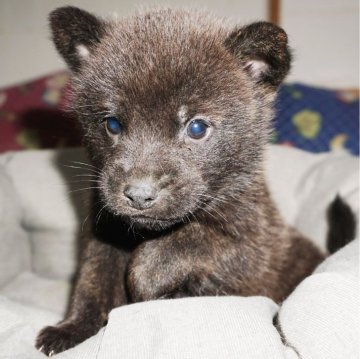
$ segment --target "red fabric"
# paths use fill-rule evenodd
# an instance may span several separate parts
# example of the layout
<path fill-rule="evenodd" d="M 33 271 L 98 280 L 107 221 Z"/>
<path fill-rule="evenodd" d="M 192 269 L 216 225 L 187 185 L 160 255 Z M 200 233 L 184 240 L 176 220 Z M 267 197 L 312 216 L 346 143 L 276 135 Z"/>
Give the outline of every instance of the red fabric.
<path fill-rule="evenodd" d="M 10 150 L 17 150 L 35 148 L 50 148 L 70 146 L 78 146 L 81 142 L 77 123 L 63 110 L 66 106 L 66 94 L 69 90 L 68 80 L 69 76 L 67 72 L 58 72 L 58 73 L 47 76 L 34 81 L 0 90 L 0 153 Z"/>

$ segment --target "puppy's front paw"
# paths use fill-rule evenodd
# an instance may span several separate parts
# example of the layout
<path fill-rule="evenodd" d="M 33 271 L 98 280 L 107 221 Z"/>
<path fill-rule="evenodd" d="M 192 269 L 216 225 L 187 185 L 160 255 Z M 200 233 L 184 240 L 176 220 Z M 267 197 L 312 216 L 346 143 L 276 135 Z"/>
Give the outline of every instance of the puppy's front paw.
<path fill-rule="evenodd" d="M 58 353 L 66 350 L 75 346 L 87 338 L 83 337 L 81 329 L 72 325 L 59 324 L 58 326 L 48 326 L 41 330 L 37 337 L 35 347 L 40 351 L 46 355 L 50 357 Z"/>

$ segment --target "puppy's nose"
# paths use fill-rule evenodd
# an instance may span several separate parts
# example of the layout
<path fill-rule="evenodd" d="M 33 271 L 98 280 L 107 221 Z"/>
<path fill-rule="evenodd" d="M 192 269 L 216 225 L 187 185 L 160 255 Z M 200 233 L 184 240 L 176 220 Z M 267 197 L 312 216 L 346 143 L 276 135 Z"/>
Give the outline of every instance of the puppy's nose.
<path fill-rule="evenodd" d="M 158 196 L 158 191 L 154 185 L 150 182 L 146 181 L 143 181 L 132 184 L 127 185 L 124 190 L 124 195 L 128 200 L 128 204 L 132 207 L 141 210 L 151 208 L 155 203 Z"/>

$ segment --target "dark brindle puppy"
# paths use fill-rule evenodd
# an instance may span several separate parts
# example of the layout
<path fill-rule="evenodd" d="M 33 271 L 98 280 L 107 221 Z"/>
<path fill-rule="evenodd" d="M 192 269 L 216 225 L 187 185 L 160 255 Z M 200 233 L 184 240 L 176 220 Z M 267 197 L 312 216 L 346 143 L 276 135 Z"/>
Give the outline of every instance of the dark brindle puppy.
<path fill-rule="evenodd" d="M 110 310 L 125 303 L 186 296 L 223 295 L 265 295 L 280 303 L 304 277 L 308 275 L 323 258 L 323 254 L 298 232 L 284 224 L 269 195 L 263 172 L 264 150 L 269 138 L 269 125 L 273 114 L 272 107 L 277 88 L 289 70 L 291 58 L 285 32 L 271 23 L 261 22 L 234 29 L 221 22 L 197 13 L 169 10 L 160 10 L 138 15 L 121 21 L 105 21 L 77 8 L 65 7 L 51 12 L 50 19 L 55 45 L 72 71 L 73 98 L 72 105 L 83 128 L 84 140 L 92 163 L 98 170 L 97 178 L 99 209 L 108 212 L 86 238 L 77 280 L 67 316 L 58 326 L 44 328 L 37 338 L 36 346 L 47 354 L 57 353 L 73 346 L 93 335 L 105 324 Z"/>

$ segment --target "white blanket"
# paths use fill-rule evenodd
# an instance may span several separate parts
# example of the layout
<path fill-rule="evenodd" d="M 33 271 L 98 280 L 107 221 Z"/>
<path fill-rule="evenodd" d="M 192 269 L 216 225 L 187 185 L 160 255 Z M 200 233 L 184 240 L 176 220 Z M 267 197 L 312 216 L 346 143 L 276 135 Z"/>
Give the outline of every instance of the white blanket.
<path fill-rule="evenodd" d="M 56 356 L 60 358 L 244 358 L 258 359 L 283 358 L 321 359 L 358 358 L 359 325 L 358 320 L 359 294 L 358 239 L 326 260 L 317 269 L 313 275 L 305 279 L 283 304 L 280 308 L 267 297 L 211 297 L 162 300 L 125 306 L 112 311 L 106 328 L 80 345 Z M 63 315 L 70 286 L 69 282 L 75 267 L 75 239 L 86 217 L 87 190 L 74 192 L 75 197 L 68 196 L 69 186 L 76 191 L 78 185 L 74 176 L 86 171 L 64 166 L 83 167 L 74 161 L 85 161 L 83 150 L 65 150 L 10 153 L 0 157 L 0 358 L 44 358 L 43 354 L 36 351 L 33 346 L 37 332 L 44 326 L 56 323 Z M 358 214 L 358 194 L 358 159 L 343 152 L 315 155 L 292 149 L 272 146 L 269 151 L 267 170 L 271 192 L 286 220 L 297 227 L 323 248 L 326 231 L 325 212 L 328 205 L 339 192 Z M 280 334 L 273 324 L 275 314 L 279 316 Z"/>

